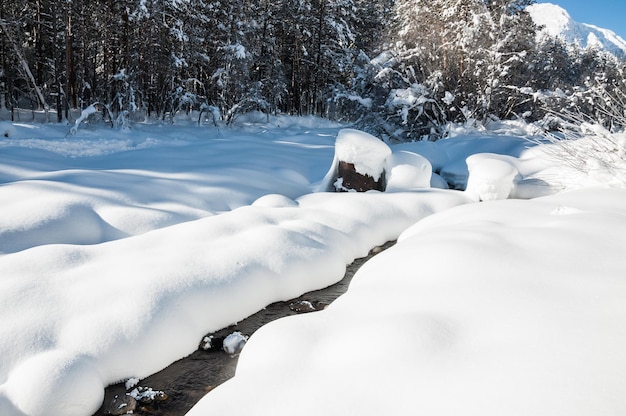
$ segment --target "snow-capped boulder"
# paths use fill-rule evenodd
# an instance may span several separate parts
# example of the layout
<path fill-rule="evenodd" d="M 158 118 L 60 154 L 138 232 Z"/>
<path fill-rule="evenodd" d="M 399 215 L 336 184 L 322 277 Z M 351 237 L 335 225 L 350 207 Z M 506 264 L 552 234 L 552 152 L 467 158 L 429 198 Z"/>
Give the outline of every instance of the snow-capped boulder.
<path fill-rule="evenodd" d="M 348 191 L 353 190 L 360 192 L 371 190 L 385 191 L 385 164 L 387 157 L 391 154 L 391 150 L 384 142 L 369 134 L 355 129 L 342 129 L 336 139 L 335 150 L 338 163 L 337 180 L 333 183 L 336 191 Z"/>
<path fill-rule="evenodd" d="M 224 339 L 223 344 L 223 350 L 227 353 L 231 355 L 239 354 L 245 345 L 247 341 L 248 337 L 241 334 L 242 333 L 237 331 L 230 334 Z"/>
<path fill-rule="evenodd" d="M 364 192 L 370 190 L 385 191 L 385 165 L 387 157 L 392 153 L 390 148 L 378 138 L 367 133 L 353 129 L 341 129 L 338 134 L 335 143 L 335 153 L 332 165 L 318 189 L 322 191 L 351 191 Z"/>
<path fill-rule="evenodd" d="M 428 159 L 416 153 L 408 151 L 402 150 L 393 153 L 387 158 L 385 170 L 387 178 L 386 191 L 395 191 L 419 188 L 429 188 L 431 184 L 432 166 Z"/>
<path fill-rule="evenodd" d="M 468 167 L 469 175 L 467 185 L 465 192 L 471 197 L 477 201 L 483 201 L 507 199 L 515 187 L 515 181 L 519 174 L 516 167 L 501 155 L 495 155 L 482 153 L 473 155 L 467 158 L 466 162 Z"/>

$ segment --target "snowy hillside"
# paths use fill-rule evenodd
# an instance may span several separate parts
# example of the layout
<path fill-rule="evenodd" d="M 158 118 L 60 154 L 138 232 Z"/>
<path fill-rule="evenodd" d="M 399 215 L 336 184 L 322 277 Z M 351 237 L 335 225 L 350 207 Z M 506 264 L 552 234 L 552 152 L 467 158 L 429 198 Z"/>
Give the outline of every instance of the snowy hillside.
<path fill-rule="evenodd" d="M 530 5 L 527 9 L 535 23 L 540 26 L 545 26 L 544 33 L 554 37 L 559 37 L 570 43 L 575 43 L 584 48 L 592 47 L 607 51 L 619 56 L 626 56 L 626 41 L 609 29 L 602 28 L 586 23 L 581 23 L 574 21 L 566 10 L 559 6 L 551 3 L 539 3 Z"/>

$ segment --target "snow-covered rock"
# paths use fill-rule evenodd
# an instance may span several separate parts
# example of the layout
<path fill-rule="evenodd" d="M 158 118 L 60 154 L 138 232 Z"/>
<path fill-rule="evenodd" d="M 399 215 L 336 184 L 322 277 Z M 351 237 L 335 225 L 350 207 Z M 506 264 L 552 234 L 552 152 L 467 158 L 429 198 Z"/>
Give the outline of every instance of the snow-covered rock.
<path fill-rule="evenodd" d="M 515 181 L 519 174 L 518 170 L 511 162 L 501 155 L 481 154 L 469 156 L 466 161 L 469 172 L 468 182 L 465 192 L 472 198 L 477 201 L 486 201 L 504 199 L 508 198 L 515 186 Z"/>
<path fill-rule="evenodd" d="M 228 354 L 232 355 L 240 353 L 247 341 L 248 337 L 241 334 L 242 333 L 237 331 L 232 333 L 225 337 L 223 341 L 223 350 Z"/>
<path fill-rule="evenodd" d="M 391 149 L 384 142 L 372 135 L 355 129 L 343 129 L 339 131 L 336 139 L 335 148 L 337 159 L 354 165 L 357 173 L 370 176 L 377 182 L 384 171 L 385 163 L 386 158 L 391 154 Z"/>
<path fill-rule="evenodd" d="M 431 163 L 424 157 L 416 153 L 404 150 L 394 152 L 387 158 L 385 167 L 386 177 L 386 191 L 405 190 L 419 188 L 427 188 L 431 186 L 432 168 Z"/>
<path fill-rule="evenodd" d="M 345 191 L 355 190 L 360 191 L 375 189 L 384 191 L 384 179 L 386 158 L 393 152 L 386 144 L 371 134 L 355 129 L 343 129 L 338 132 L 335 143 L 335 152 L 333 161 L 326 175 L 316 190 L 321 191 L 330 191 L 334 190 Z"/>

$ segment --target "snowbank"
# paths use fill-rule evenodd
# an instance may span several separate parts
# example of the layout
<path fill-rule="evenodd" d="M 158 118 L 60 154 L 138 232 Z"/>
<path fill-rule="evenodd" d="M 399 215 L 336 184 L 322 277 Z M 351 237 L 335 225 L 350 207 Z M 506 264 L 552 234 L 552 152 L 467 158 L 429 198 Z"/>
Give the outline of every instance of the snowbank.
<path fill-rule="evenodd" d="M 401 414 L 547 416 L 617 415 L 626 413 L 626 400 L 623 394 L 626 384 L 626 309 L 622 300 L 626 297 L 626 262 L 622 253 L 626 243 L 626 191 L 588 189 L 529 201 L 511 200 L 467 205 L 428 217 L 403 234 L 398 244 L 365 264 L 355 276 L 348 292 L 323 311 L 314 314 L 285 318 L 265 326 L 250 338 L 240 357 L 236 377 L 211 392 L 187 415 L 223 414 L 288 415 Z"/>
<path fill-rule="evenodd" d="M 0 379 L 4 386 L 0 392 L 0 402 L 3 395 L 28 415 L 88 415 L 100 406 L 103 386 L 130 377 L 144 377 L 193 352 L 204 333 L 225 327 L 250 315 L 272 302 L 294 298 L 305 292 L 330 285 L 343 277 L 346 264 L 367 253 L 371 247 L 394 238 L 415 221 L 434 212 L 467 202 L 462 194 L 450 191 L 432 191 L 428 194 L 313 194 L 300 198 L 296 207 L 268 208 L 258 205 L 239 208 L 230 212 L 98 245 L 44 245 L 0 258 L 1 294 L 0 312 L 5 322 L 0 328 Z M 51 410 L 46 404 L 61 395 L 65 398 L 63 405 L 74 409 Z M 85 386 L 78 398 L 74 399 L 75 385 Z M 46 380 L 46 390 L 39 388 L 40 380 Z"/>
<path fill-rule="evenodd" d="M 104 386 L 117 381 L 150 375 L 195 350 L 203 335 L 237 322 L 274 301 L 285 300 L 339 281 L 351 260 L 366 255 L 370 248 L 394 238 L 420 218 L 469 201 L 464 194 L 448 191 L 348 194 L 309 194 L 312 183 L 322 175 L 332 155 L 333 134 L 321 127 L 313 133 L 291 127 L 291 135 L 272 133 L 197 138 L 192 135 L 206 134 L 207 129 L 164 129 L 158 133 L 149 126 L 135 129 L 133 141 L 139 145 L 130 150 L 121 144 L 97 155 L 80 152 L 103 145 L 91 130 L 80 130 L 69 140 L 54 135 L 56 127 L 19 127 L 14 141 L 2 145 L 7 158 L 0 164 L 2 215 L 0 269 L 0 406 L 3 415 L 55 416 L 90 415 L 100 406 Z M 181 132 L 191 135 L 180 139 Z"/>
<path fill-rule="evenodd" d="M 435 142 L 416 142 L 400 144 L 393 147 L 393 151 L 406 150 L 420 155 L 428 159 L 432 165 L 432 169 L 445 179 L 452 188 L 461 190 L 466 188 L 469 172 L 466 162 L 467 158 L 475 154 L 486 153 L 505 155 L 514 158 L 523 158 L 526 151 L 535 146 L 527 137 L 511 136 L 505 136 L 503 131 L 498 135 L 487 132 L 475 132 L 471 134 L 452 137 Z"/>

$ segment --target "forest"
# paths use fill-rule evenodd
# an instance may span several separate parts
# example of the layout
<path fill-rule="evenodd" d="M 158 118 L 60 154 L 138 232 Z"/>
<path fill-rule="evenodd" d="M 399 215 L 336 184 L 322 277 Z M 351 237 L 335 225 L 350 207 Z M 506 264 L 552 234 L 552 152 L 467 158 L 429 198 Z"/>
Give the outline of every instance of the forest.
<path fill-rule="evenodd" d="M 574 114 L 597 121 L 612 129 L 618 119 L 609 110 L 625 92 L 624 59 L 599 50 L 579 48 L 558 39 L 541 36 L 525 8 L 532 0 L 105 0 L 98 2 L 79 0 L 0 0 L 0 110 L 12 120 L 15 108 L 45 110 L 51 121 L 71 120 L 71 111 L 97 105 L 112 124 L 124 125 L 147 119 L 173 120 L 179 112 L 197 112 L 213 122 L 229 124 L 241 114 L 252 111 L 274 114 L 315 115 L 339 121 L 346 121 L 385 138 L 401 141 L 444 138 L 449 123 L 485 123 L 493 119 L 523 119 L 542 123 L 551 130 L 561 114 Z"/>

